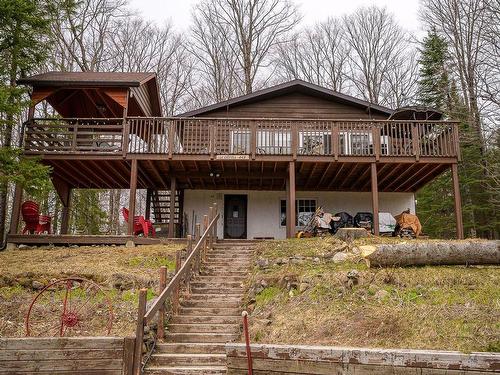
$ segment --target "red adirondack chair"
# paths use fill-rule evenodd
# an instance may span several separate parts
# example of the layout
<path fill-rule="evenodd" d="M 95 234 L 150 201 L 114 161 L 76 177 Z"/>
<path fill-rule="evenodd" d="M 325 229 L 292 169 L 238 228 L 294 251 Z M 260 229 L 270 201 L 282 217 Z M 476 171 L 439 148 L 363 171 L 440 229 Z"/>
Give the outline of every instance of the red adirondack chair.
<path fill-rule="evenodd" d="M 36 202 L 30 201 L 26 201 L 21 205 L 21 210 L 22 218 L 25 223 L 25 226 L 21 234 L 41 234 L 45 232 L 48 234 L 51 234 L 51 217 L 46 215 L 39 215 L 39 206 Z"/>
<path fill-rule="evenodd" d="M 142 234 L 146 237 L 148 237 L 150 233 L 152 237 L 156 236 L 155 230 L 150 220 L 146 220 L 143 216 L 134 216 L 133 223 L 133 229 L 134 235 Z M 125 221 L 128 223 L 129 219 L 129 211 L 127 208 L 123 207 L 121 211 Z"/>

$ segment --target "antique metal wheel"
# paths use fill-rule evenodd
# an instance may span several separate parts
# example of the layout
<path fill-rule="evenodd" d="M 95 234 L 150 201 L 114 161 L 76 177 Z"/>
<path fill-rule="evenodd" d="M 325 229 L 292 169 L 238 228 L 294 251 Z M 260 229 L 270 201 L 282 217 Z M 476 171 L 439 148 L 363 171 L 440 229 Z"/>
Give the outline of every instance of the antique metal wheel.
<path fill-rule="evenodd" d="M 111 300 L 101 287 L 93 281 L 78 277 L 71 277 L 55 281 L 46 286 L 35 296 L 30 305 L 27 313 L 25 323 L 27 336 L 84 336 L 109 335 L 112 327 L 113 315 Z"/>

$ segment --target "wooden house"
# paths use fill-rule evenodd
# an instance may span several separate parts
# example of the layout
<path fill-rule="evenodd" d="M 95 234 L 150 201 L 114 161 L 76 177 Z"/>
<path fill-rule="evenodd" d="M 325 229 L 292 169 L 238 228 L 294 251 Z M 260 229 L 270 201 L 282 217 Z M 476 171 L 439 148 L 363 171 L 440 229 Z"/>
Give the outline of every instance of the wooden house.
<path fill-rule="evenodd" d="M 463 237 L 457 165 L 460 159 L 457 122 L 442 121 L 439 112 L 410 108 L 397 111 L 299 80 L 292 81 L 172 117 L 162 117 L 156 76 L 152 73 L 60 73 L 51 72 L 20 80 L 32 88 L 32 105 L 24 133 L 24 153 L 35 155 L 52 168 L 52 180 L 64 206 L 64 217 L 61 233 L 67 233 L 71 190 L 77 188 L 130 189 L 130 212 L 136 212 L 136 189 L 147 189 L 146 216 L 167 226 L 169 238 L 193 232 L 195 223 L 200 222 L 209 203 L 217 202 L 222 214 L 217 234 L 223 238 L 277 238 L 292 237 L 319 205 L 329 212 L 389 212 L 395 215 L 406 209 L 415 212 L 415 192 L 444 171 L 451 169 L 453 180 L 449 190 L 454 192 L 458 239 Z M 45 99 L 61 116 L 43 119 L 35 117 L 35 106 Z M 21 193 L 17 190 L 10 235 L 17 234 Z M 378 217 L 376 213 L 374 227 L 378 233 Z"/>

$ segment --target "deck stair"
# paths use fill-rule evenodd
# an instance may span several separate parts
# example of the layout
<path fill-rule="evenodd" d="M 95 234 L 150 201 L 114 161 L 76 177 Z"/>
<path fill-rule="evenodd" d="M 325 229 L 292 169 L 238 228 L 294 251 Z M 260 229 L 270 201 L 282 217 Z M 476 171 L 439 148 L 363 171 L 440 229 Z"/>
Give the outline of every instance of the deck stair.
<path fill-rule="evenodd" d="M 151 195 L 151 211 L 153 215 L 155 223 L 168 223 L 170 216 L 170 206 L 171 194 L 169 190 L 152 190 Z M 176 222 L 178 222 L 178 198 L 176 194 L 175 209 L 176 207 Z"/>
<path fill-rule="evenodd" d="M 244 291 L 243 284 L 249 272 L 251 267 L 255 241 L 222 240 L 216 243 L 213 249 L 208 252 L 199 274 L 191 282 L 191 294 L 185 295 L 181 304 L 178 315 L 174 316 L 169 324 L 165 342 L 157 344 L 156 349 L 148 363 L 145 373 L 151 375 L 181 374 L 186 375 L 217 374 L 226 374 L 225 343 L 240 339 L 241 305 Z"/>

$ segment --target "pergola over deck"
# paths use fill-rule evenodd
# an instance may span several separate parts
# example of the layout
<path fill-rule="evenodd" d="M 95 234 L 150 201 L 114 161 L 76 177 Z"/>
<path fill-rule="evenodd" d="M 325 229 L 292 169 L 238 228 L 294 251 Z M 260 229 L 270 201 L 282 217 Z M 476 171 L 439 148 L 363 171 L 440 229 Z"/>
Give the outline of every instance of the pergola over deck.
<path fill-rule="evenodd" d="M 135 212 L 135 189 L 182 191 L 186 189 L 287 190 L 287 235 L 292 236 L 295 229 L 295 190 L 349 191 L 353 192 L 372 191 L 373 212 L 378 213 L 378 192 L 414 192 L 451 167 L 453 179 L 458 238 L 463 238 L 457 168 L 459 158 L 458 123 L 443 120 L 431 111 L 423 117 L 415 116 L 416 109 L 407 109 L 414 117 L 410 119 L 404 111 L 398 112 L 300 81 L 295 81 L 171 118 L 161 118 L 155 75 L 138 73 L 62 73 L 59 82 L 40 75 L 20 82 L 32 85 L 34 104 L 45 98 L 64 118 L 38 119 L 31 115 L 25 131 L 24 148 L 26 154 L 40 156 L 43 162 L 53 168 L 53 182 L 62 199 L 66 214 L 63 229 L 67 231 L 67 208 L 69 204 L 69 192 L 74 188 L 130 188 L 130 211 Z M 296 101 L 312 100 L 306 104 L 312 107 L 319 101 L 320 113 L 311 119 L 311 111 L 297 114 L 285 95 Z M 330 113 L 330 101 L 335 111 L 342 111 L 350 102 L 360 111 L 346 119 Z M 123 108 L 121 117 L 107 118 L 103 115 Z M 16 233 L 18 217 L 14 216 L 11 233 Z M 259 108 L 270 113 L 279 112 L 282 117 L 274 117 L 264 112 L 258 112 Z M 374 228 L 378 229 L 378 215 L 374 214 Z M 173 222 L 174 207 L 170 207 L 170 222 Z M 118 96 L 127 100 L 119 107 Z M 288 118 L 282 111 L 289 111 Z M 145 113 L 149 107 L 152 114 Z M 169 233 L 174 233 L 170 224 Z"/>

